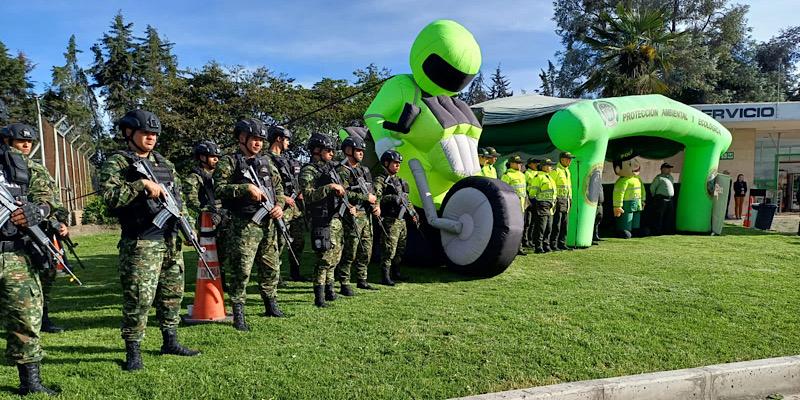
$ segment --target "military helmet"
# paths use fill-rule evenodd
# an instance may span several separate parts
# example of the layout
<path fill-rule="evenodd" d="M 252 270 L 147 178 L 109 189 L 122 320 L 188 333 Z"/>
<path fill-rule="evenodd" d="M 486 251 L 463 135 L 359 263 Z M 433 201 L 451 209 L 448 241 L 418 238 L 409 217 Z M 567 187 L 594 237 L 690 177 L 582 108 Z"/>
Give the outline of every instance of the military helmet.
<path fill-rule="evenodd" d="M 157 135 L 161 133 L 161 126 L 160 121 L 154 113 L 144 110 L 138 109 L 130 111 L 123 116 L 117 123 L 120 129 L 124 131 L 124 129 L 129 128 L 134 132 L 138 130 L 155 133 Z"/>
<path fill-rule="evenodd" d="M 206 140 L 195 145 L 193 150 L 193 154 L 196 158 L 201 155 L 206 156 L 213 156 L 220 157 L 222 154 L 217 144 L 212 141 Z"/>
<path fill-rule="evenodd" d="M 267 130 L 263 123 L 257 119 L 250 118 L 240 120 L 235 124 L 234 128 L 233 133 L 238 136 L 242 132 L 246 133 L 248 137 L 252 136 L 257 137 L 263 139 L 268 139 Z"/>
<path fill-rule="evenodd" d="M 380 160 L 381 164 L 385 164 L 385 163 L 394 161 L 397 162 L 402 162 L 403 158 L 401 154 L 398 152 L 394 150 L 386 150 L 381 156 Z"/>
<path fill-rule="evenodd" d="M 346 147 L 351 147 L 355 150 L 366 150 L 366 145 L 364 140 L 359 137 L 355 136 L 350 136 L 342 141 L 340 148 L 343 152 Z"/>
<path fill-rule="evenodd" d="M 313 133 L 308 140 L 307 144 L 307 148 L 312 151 L 316 148 L 329 149 L 334 150 L 334 145 L 332 139 L 326 135 L 319 133 Z"/>
<path fill-rule="evenodd" d="M 21 123 L 12 123 L 2 128 L 2 131 L 0 131 L 0 137 L 19 140 L 29 140 L 34 141 L 38 139 L 38 133 L 36 129 L 29 125 Z"/>
<path fill-rule="evenodd" d="M 292 139 L 293 135 L 289 129 L 279 125 L 275 125 L 268 128 L 268 141 L 271 143 L 275 141 L 280 137 L 284 137 L 288 139 Z"/>

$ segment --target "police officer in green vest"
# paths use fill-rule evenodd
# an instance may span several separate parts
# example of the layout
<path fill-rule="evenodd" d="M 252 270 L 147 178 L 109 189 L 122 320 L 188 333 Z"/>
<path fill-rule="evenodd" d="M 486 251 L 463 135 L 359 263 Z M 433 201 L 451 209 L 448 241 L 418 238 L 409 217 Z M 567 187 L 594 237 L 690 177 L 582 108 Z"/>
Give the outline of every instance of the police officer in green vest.
<path fill-rule="evenodd" d="M 485 157 L 487 161 L 486 162 L 481 169 L 481 175 L 485 177 L 496 179 L 498 178 L 496 170 L 494 164 L 497 160 L 500 155 L 493 147 L 485 147 L 486 153 Z"/>
<path fill-rule="evenodd" d="M 523 246 L 533 248 L 533 223 L 535 211 L 535 200 L 530 193 L 534 180 L 539 172 L 538 170 L 538 166 L 541 160 L 536 158 L 528 158 L 526 165 L 526 169 L 524 173 L 526 182 L 528 205 L 525 209 L 525 215 L 523 235 Z"/>
<path fill-rule="evenodd" d="M 571 199 L 572 195 L 571 188 L 571 174 L 569 170 L 570 165 L 575 156 L 568 152 L 563 152 L 560 154 L 558 166 L 549 173 L 556 183 L 557 189 L 557 197 L 553 216 L 552 229 L 550 241 L 552 251 L 569 250 L 573 250 L 566 245 L 566 237 L 568 230 L 568 215 L 571 205 Z"/>
<path fill-rule="evenodd" d="M 508 167 L 501 179 L 504 182 L 510 185 L 514 190 L 519 198 L 522 215 L 524 215 L 527 201 L 526 178 L 524 174 L 521 170 L 523 161 L 519 155 L 514 155 L 508 161 Z M 520 248 L 518 252 L 519 255 L 525 255 L 526 253 Z"/>
<path fill-rule="evenodd" d="M 533 225 L 533 242 L 535 253 L 546 253 L 551 251 L 549 238 L 552 224 L 552 220 L 554 205 L 556 201 L 556 184 L 551 175 L 552 168 L 556 163 L 546 158 L 539 163 L 539 168 L 540 172 L 533 180 L 528 194 L 535 199 L 535 209 Z"/>

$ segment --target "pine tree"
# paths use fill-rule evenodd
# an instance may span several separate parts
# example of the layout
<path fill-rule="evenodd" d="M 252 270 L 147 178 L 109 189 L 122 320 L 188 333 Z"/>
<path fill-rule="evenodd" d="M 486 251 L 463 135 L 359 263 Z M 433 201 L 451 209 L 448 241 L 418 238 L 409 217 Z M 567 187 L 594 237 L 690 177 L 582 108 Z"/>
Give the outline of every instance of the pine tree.
<path fill-rule="evenodd" d="M 494 73 L 491 77 L 491 84 L 489 92 L 489 98 L 493 99 L 512 96 L 514 92 L 510 90 L 510 83 L 506 76 L 502 74 L 499 63 Z"/>
<path fill-rule="evenodd" d="M 35 108 L 35 104 L 31 90 L 33 85 L 29 78 L 28 73 L 32 70 L 33 66 L 24 54 L 20 52 L 15 58 L 10 55 L 6 46 L 0 41 L 0 102 L 5 103 L 6 115 L 7 121 L 18 121 L 28 123 L 34 123 L 36 117 Z"/>
<path fill-rule="evenodd" d="M 165 78 L 175 77 L 177 74 L 177 57 L 172 54 L 173 43 L 161 38 L 155 28 L 148 25 L 145 31 L 145 37 L 139 38 L 135 51 L 136 74 L 140 80 L 139 84 L 145 90 L 151 90 L 163 82 Z"/>
<path fill-rule="evenodd" d="M 142 92 L 140 80 L 137 76 L 135 55 L 137 47 L 132 36 L 133 23 L 126 23 L 120 10 L 115 17 L 108 32 L 91 48 L 95 59 L 90 71 L 105 100 L 105 107 L 113 121 L 120 118 L 124 113 L 140 104 L 142 99 Z"/>
<path fill-rule="evenodd" d="M 536 92 L 544 96 L 556 96 L 556 82 L 558 77 L 558 73 L 555 67 L 552 62 L 548 59 L 548 66 L 547 70 L 541 70 L 539 74 L 540 80 L 541 80 L 540 89 L 536 90 Z"/>
<path fill-rule="evenodd" d="M 481 70 L 479 72 L 470 84 L 466 92 L 459 93 L 459 98 L 468 104 L 471 105 L 477 104 L 485 101 L 489 99 L 489 95 L 487 94 L 483 75 Z"/>

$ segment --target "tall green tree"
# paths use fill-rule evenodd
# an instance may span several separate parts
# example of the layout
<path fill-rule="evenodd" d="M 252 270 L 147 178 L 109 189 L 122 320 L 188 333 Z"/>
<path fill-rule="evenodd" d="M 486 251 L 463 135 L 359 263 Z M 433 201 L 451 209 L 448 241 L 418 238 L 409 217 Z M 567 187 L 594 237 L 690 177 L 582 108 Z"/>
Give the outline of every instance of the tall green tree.
<path fill-rule="evenodd" d="M 598 56 L 598 64 L 590 69 L 588 79 L 580 86 L 580 90 L 588 92 L 598 92 L 607 97 L 636 94 L 665 93 L 669 91 L 665 78 L 671 68 L 670 57 L 666 50 L 678 37 L 681 33 L 669 31 L 666 26 L 667 14 L 663 9 L 642 9 L 626 8 L 621 2 L 612 13 L 604 11 L 600 15 L 598 25 L 592 26 L 580 40 L 587 44 Z"/>
<path fill-rule="evenodd" d="M 477 75 L 473 79 L 466 91 L 459 94 L 459 98 L 468 104 L 471 105 L 477 104 L 485 101 L 489 99 L 489 94 L 487 93 L 485 80 L 482 71 L 479 71 Z"/>
<path fill-rule="evenodd" d="M 157 29 L 150 25 L 145 28 L 145 36 L 137 39 L 138 42 L 134 51 L 134 58 L 136 69 L 136 75 L 140 80 L 139 85 L 145 90 L 152 90 L 166 79 L 175 77 L 178 72 L 178 63 L 177 58 L 172 52 L 174 43 L 160 37 Z"/>
<path fill-rule="evenodd" d="M 0 100 L 5 106 L 6 115 L 7 121 L 0 121 L 2 123 L 13 121 L 21 121 L 35 125 L 36 118 L 35 103 L 32 92 L 33 84 L 29 77 L 29 72 L 32 70 L 33 66 L 26 56 L 21 52 L 15 57 L 9 54 L 8 48 L 0 41 Z"/>
<path fill-rule="evenodd" d="M 91 48 L 95 59 L 90 71 L 95 81 L 95 87 L 99 88 L 105 102 L 105 107 L 112 120 L 118 120 L 126 111 L 136 107 L 142 102 L 142 93 L 141 80 L 138 75 L 136 58 L 137 48 L 133 35 L 133 23 L 126 23 L 120 10 L 115 16 L 108 32 L 104 33 L 102 38 Z"/>
<path fill-rule="evenodd" d="M 490 99 L 494 99 L 499 98 L 512 96 L 513 92 L 510 88 L 510 82 L 506 76 L 502 74 L 501 67 L 498 63 L 498 65 L 494 72 L 491 76 L 491 84 L 489 87 L 489 91 L 488 95 Z"/>

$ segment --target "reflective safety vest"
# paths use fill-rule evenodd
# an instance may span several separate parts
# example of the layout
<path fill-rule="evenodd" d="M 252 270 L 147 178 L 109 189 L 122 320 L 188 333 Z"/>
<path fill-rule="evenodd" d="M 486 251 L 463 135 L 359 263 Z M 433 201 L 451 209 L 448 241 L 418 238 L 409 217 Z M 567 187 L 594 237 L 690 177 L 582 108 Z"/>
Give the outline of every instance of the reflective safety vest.
<path fill-rule="evenodd" d="M 512 168 L 508 168 L 505 172 L 501 179 L 502 181 L 507 183 L 513 188 L 520 200 L 523 213 L 526 205 L 527 192 L 526 191 L 526 182 L 525 175 L 520 171 Z"/>
<path fill-rule="evenodd" d="M 529 191 L 535 199 L 539 202 L 555 202 L 556 198 L 556 182 L 549 173 L 539 173 L 533 181 L 532 186 Z"/>
<path fill-rule="evenodd" d="M 496 170 L 493 165 L 492 165 L 488 163 L 482 167 L 479 173 L 479 176 L 482 176 L 490 178 L 497 179 L 497 174 Z"/>
<path fill-rule="evenodd" d="M 559 164 L 549 173 L 555 182 L 557 187 L 557 198 L 571 198 L 571 174 L 568 168 L 564 167 L 561 163 L 557 163 Z"/>
<path fill-rule="evenodd" d="M 632 176 L 628 177 L 620 177 L 616 182 L 614 186 L 613 197 L 613 208 L 622 208 L 624 202 L 631 202 L 631 209 L 625 211 L 638 211 L 642 210 L 642 180 L 637 176 Z"/>
<path fill-rule="evenodd" d="M 527 188 L 528 196 L 531 197 L 535 197 L 532 193 L 535 178 L 536 178 L 539 172 L 540 171 L 529 169 L 527 170 L 526 170 L 524 174 L 525 174 Z"/>

